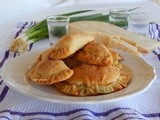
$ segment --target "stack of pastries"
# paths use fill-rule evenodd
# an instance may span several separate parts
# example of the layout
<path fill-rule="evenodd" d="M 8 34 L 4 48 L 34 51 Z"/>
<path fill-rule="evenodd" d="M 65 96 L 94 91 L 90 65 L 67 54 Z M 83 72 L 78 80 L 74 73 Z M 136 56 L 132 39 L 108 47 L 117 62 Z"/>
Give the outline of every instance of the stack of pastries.
<path fill-rule="evenodd" d="M 49 85 L 53 84 L 57 90 L 63 93 L 70 95 L 79 96 L 83 96 L 103 94 L 114 92 L 121 89 L 126 87 L 130 81 L 128 75 L 122 71 L 122 66 L 119 61 L 124 60 L 119 54 L 108 48 L 103 44 L 94 42 L 94 37 L 90 35 L 83 33 L 75 33 L 69 34 L 64 36 L 53 46 L 41 53 L 36 60 L 32 66 L 28 69 L 26 73 L 27 79 L 39 85 Z"/>

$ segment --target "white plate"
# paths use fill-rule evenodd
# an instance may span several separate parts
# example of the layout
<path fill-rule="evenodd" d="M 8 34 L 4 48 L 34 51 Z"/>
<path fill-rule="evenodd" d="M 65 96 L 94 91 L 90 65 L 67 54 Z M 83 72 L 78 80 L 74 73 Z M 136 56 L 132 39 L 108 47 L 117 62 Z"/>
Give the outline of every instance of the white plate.
<path fill-rule="evenodd" d="M 4 64 L 2 72 L 2 77 L 5 83 L 10 87 L 15 90 L 24 94 L 32 96 L 32 97 L 40 99 L 46 101 L 52 102 L 78 104 L 82 104 L 86 103 L 88 104 L 95 103 L 110 102 L 118 100 L 136 95 L 143 92 L 149 88 L 149 87 L 153 82 L 156 77 L 155 74 L 155 70 L 142 59 L 138 57 L 125 53 L 121 51 L 117 51 L 124 59 L 122 62 L 124 69 L 122 69 L 128 73 L 129 73 L 130 77 L 132 77 L 132 80 L 130 84 L 125 88 L 119 91 L 110 94 L 102 95 L 95 96 L 81 97 L 68 96 L 59 92 L 52 86 L 40 86 L 36 85 L 29 81 L 25 79 L 25 74 L 28 67 L 32 65 L 36 57 L 42 50 L 35 50 L 37 51 L 32 51 L 22 54 L 19 56 L 15 58 L 9 60 Z"/>

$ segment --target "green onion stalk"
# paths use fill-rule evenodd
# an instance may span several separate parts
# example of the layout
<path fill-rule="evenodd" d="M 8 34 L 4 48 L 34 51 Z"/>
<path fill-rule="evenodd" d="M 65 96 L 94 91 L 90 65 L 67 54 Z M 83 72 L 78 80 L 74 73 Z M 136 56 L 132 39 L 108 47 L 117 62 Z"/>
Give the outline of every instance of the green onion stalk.
<path fill-rule="evenodd" d="M 48 31 L 47 22 L 45 18 L 43 21 L 42 19 L 42 21 L 38 23 L 34 26 L 28 29 L 19 36 L 14 40 L 11 43 L 9 47 L 10 50 L 15 53 L 22 53 L 28 51 L 29 47 L 30 44 L 46 38 L 48 38 L 49 34 L 48 36 Z M 60 15 L 65 16 L 69 16 L 70 18 L 70 23 L 78 21 L 96 21 L 109 22 L 109 14 L 105 14 L 99 13 L 90 15 L 80 16 L 73 17 L 72 15 L 74 15 L 87 12 L 94 11 L 92 10 L 83 10 L 81 11 L 76 11 L 68 13 L 62 14 Z M 59 30 L 55 33 L 57 33 L 57 37 L 61 32 L 62 30 L 63 32 L 63 28 L 59 29 L 56 30 Z M 140 7 L 136 7 L 136 8 L 131 9 L 128 11 L 132 11 L 139 8 Z"/>

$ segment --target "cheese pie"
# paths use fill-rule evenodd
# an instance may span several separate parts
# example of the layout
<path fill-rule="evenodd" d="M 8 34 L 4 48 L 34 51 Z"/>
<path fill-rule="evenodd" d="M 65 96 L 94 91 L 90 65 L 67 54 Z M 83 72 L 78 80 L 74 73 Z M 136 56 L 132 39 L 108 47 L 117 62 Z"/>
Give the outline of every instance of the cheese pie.
<path fill-rule="evenodd" d="M 77 55 L 77 60 L 85 63 L 97 65 L 104 65 L 109 66 L 113 65 L 113 58 L 111 54 L 107 48 L 106 48 L 104 44 L 98 43 L 89 43 L 91 44 L 87 44 L 82 50 L 81 49 Z"/>
<path fill-rule="evenodd" d="M 120 69 L 114 66 L 107 67 L 105 66 L 97 66 L 93 65 L 83 64 L 83 65 L 73 69 L 74 70 L 74 74 L 70 78 L 65 81 L 57 83 L 54 84 L 57 89 L 61 92 L 69 95 L 80 96 L 95 95 L 114 92 L 123 88 L 126 87 L 130 80 L 129 81 L 128 75 L 121 72 L 120 73 Z"/>
<path fill-rule="evenodd" d="M 29 79 L 33 82 L 40 85 L 48 85 L 58 82 L 63 81 L 69 78 L 73 75 L 73 70 L 72 70 L 65 65 L 63 61 L 59 60 L 54 60 L 47 59 L 43 60 L 38 63 L 36 63 L 29 68 L 31 69 L 28 69 L 27 74 L 26 73 L 28 79 Z"/>

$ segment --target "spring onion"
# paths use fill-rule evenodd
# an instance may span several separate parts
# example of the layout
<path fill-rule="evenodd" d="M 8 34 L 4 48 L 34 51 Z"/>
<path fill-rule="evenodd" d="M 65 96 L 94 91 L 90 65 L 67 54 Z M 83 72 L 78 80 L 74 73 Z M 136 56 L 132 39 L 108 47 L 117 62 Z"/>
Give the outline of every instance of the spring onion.
<path fill-rule="evenodd" d="M 21 34 L 16 38 L 12 41 L 9 47 L 10 51 L 14 52 L 15 53 L 22 53 L 28 50 L 29 49 L 29 45 L 32 43 L 36 42 L 45 38 L 48 38 L 48 33 L 47 22 L 45 18 L 43 21 L 42 19 L 42 21 L 38 23 L 34 26 L 30 28 Z M 83 10 L 81 11 L 75 11 L 63 14 L 60 15 L 65 16 L 70 16 L 75 15 L 81 13 L 92 11 L 94 10 Z M 60 28 L 56 33 L 58 33 L 56 34 L 60 33 Z"/>
<path fill-rule="evenodd" d="M 48 38 L 48 30 L 47 23 L 46 19 L 38 23 L 34 26 L 30 28 L 24 32 L 19 36 L 12 42 L 11 43 L 9 49 L 13 52 L 18 53 L 22 53 L 28 50 L 29 48 L 29 44 L 36 42 L 45 38 Z M 86 12 L 92 11 L 94 10 L 85 10 L 81 11 L 76 11 L 68 13 L 62 14 L 61 15 L 65 16 L 69 16 L 70 18 L 70 24 L 71 22 L 82 21 L 96 21 L 109 22 L 109 14 L 103 15 L 105 14 L 100 13 L 89 15 L 72 17 L 72 15 L 74 15 Z M 63 32 L 63 28 L 58 28 L 56 32 L 55 32 L 58 37 L 60 33 Z M 136 8 L 131 9 L 128 11 L 131 11 L 140 8 L 138 7 Z"/>

